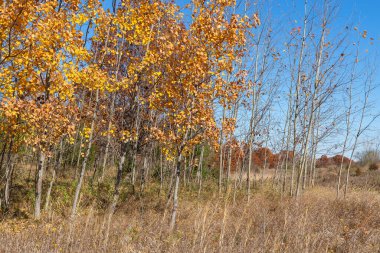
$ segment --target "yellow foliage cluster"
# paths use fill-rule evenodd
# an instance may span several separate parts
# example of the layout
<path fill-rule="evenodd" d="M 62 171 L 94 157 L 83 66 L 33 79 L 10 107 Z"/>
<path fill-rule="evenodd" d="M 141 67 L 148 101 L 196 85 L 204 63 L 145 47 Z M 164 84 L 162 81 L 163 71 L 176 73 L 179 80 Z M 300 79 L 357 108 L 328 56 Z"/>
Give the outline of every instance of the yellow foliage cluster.
<path fill-rule="evenodd" d="M 67 135 L 71 139 L 75 131 L 75 127 L 76 119 L 71 116 L 75 114 L 75 108 L 61 104 L 58 99 L 53 99 L 41 105 L 37 105 L 32 101 L 25 101 L 13 99 L 8 99 L 3 101 L 1 105 L 0 116 L 3 120 L 0 126 L 0 131 L 6 133 L 10 136 L 17 137 L 18 145 L 25 143 L 34 147 L 38 147 L 45 151 L 49 151 L 49 148 L 60 140 L 61 136 Z"/>
<path fill-rule="evenodd" d="M 34 146 L 47 147 L 66 135 L 73 142 L 71 135 L 75 130 L 73 124 L 77 119 L 84 121 L 80 126 L 89 126 L 88 120 L 94 115 L 100 117 L 94 128 L 84 127 L 80 132 L 85 139 L 89 139 L 93 130 L 104 136 L 111 136 L 122 142 L 138 142 L 140 132 L 134 127 L 144 120 L 163 119 L 158 126 L 147 125 L 140 131 L 148 131 L 150 139 L 159 141 L 165 148 L 167 157 L 185 153 L 200 142 L 207 141 L 216 147 L 217 129 L 213 107 L 216 100 L 226 104 L 234 103 L 244 81 L 227 82 L 225 75 L 231 75 L 244 50 L 246 30 L 259 24 L 258 15 L 251 18 L 228 14 L 228 10 L 235 5 L 235 1 L 229 0 L 193 1 L 192 21 L 188 25 L 173 2 L 142 0 L 126 0 L 109 10 L 104 9 L 98 0 L 85 1 L 71 0 L 43 2 L 15 0 L 3 5 L 0 16 L 0 90 L 2 97 L 0 128 L 12 135 L 22 135 L 25 143 Z M 135 120 L 125 121 L 125 114 L 138 113 Z M 233 128 L 233 119 L 224 128 Z"/>

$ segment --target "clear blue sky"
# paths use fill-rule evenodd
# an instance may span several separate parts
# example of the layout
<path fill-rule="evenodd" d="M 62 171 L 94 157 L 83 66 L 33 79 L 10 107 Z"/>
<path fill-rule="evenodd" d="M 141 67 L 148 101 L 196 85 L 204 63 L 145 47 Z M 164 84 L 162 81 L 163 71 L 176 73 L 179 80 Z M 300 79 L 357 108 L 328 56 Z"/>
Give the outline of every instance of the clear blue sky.
<path fill-rule="evenodd" d="M 374 81 L 377 87 L 372 95 L 373 108 L 372 114 L 380 113 L 380 54 L 380 0 L 340 0 L 341 11 L 340 12 L 340 20 L 344 22 L 344 20 L 350 20 L 362 30 L 368 30 L 368 38 L 374 38 L 372 46 L 369 39 L 362 49 L 364 51 L 368 48 L 368 53 L 373 57 L 372 61 L 376 70 Z M 378 142 L 380 142 L 380 121 L 380 117 L 371 125 L 371 129 L 366 134 L 364 138 L 369 140 L 374 139 Z"/>

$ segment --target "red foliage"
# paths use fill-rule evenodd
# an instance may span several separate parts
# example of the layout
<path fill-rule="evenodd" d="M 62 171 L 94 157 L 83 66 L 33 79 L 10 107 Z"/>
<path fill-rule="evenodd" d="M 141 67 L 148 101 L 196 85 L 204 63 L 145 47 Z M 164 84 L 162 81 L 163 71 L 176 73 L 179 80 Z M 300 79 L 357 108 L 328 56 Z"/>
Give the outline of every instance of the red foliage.
<path fill-rule="evenodd" d="M 317 159 L 316 164 L 317 167 L 326 167 L 330 165 L 330 160 L 326 155 L 322 155 L 321 158 Z"/>
<path fill-rule="evenodd" d="M 344 165 L 348 165 L 350 163 L 350 159 L 346 157 L 342 157 L 343 156 L 341 155 L 336 155 L 332 157 L 329 158 L 328 156 L 324 155 L 322 155 L 321 158 L 317 159 L 316 164 L 317 167 L 321 167 L 336 166 L 340 166 L 340 165 L 342 162 L 342 158 L 343 158 L 343 163 Z"/>
<path fill-rule="evenodd" d="M 291 162 L 294 157 L 294 153 L 290 151 L 283 150 L 276 154 L 273 153 L 269 148 L 265 147 L 259 147 L 254 150 L 251 157 L 253 164 L 253 168 L 276 168 L 280 164 L 286 163 L 286 157 L 288 157 L 287 162 Z M 230 150 L 231 148 L 231 171 L 235 171 L 239 170 L 242 165 L 243 160 L 245 155 L 248 154 L 249 146 L 246 142 L 240 142 L 234 139 L 224 144 L 223 149 L 223 163 L 224 170 L 227 170 L 229 161 L 228 160 Z M 316 167 L 340 166 L 343 158 L 343 164 L 347 166 L 350 162 L 350 158 L 344 157 L 340 155 L 336 155 L 332 157 L 328 157 L 327 155 L 322 155 L 316 162 Z M 219 167 L 219 155 L 214 157 L 214 165 Z"/>
<path fill-rule="evenodd" d="M 265 147 L 262 147 L 255 150 L 252 155 L 253 162 L 255 166 L 263 168 L 264 167 L 274 168 L 277 164 L 279 160 L 279 158 L 277 154 L 273 154 L 271 150 L 270 149 Z"/>
<path fill-rule="evenodd" d="M 285 162 L 286 157 L 288 153 L 288 161 L 292 160 L 294 156 L 292 151 L 281 150 L 278 154 L 274 154 L 269 148 L 265 147 L 259 147 L 254 150 L 251 157 L 253 165 L 253 168 L 264 168 L 262 167 L 271 168 L 275 168 L 280 163 Z M 248 153 L 249 147 L 245 142 L 239 142 L 235 139 L 234 139 L 224 144 L 223 149 L 223 167 L 226 172 L 228 170 L 229 158 L 229 152 L 231 152 L 231 171 L 237 171 L 241 167 L 244 157 L 244 155 Z M 219 154 L 213 158 L 215 159 L 213 164 L 219 168 Z"/>
<path fill-rule="evenodd" d="M 241 166 L 241 161 L 244 155 L 244 150 L 239 142 L 235 139 L 232 140 L 227 142 L 223 147 L 223 166 L 224 170 L 228 170 L 229 158 L 229 152 L 231 152 L 231 171 L 235 171 L 238 170 L 239 166 Z M 214 164 L 218 164 L 219 167 L 219 155 L 214 158 L 218 161 Z"/>
<path fill-rule="evenodd" d="M 336 165 L 340 165 L 340 164 L 342 161 L 343 158 L 343 164 L 348 164 L 350 163 L 350 159 L 346 157 L 344 157 L 341 155 L 335 155 L 335 156 L 330 159 L 332 159 L 334 164 Z"/>

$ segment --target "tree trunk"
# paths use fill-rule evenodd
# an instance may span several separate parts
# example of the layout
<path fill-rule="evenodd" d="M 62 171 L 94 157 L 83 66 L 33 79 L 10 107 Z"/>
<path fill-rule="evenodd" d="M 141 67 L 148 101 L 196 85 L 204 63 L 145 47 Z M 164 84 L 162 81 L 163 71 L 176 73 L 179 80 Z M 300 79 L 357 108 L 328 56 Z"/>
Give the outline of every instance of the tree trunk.
<path fill-rule="evenodd" d="M 198 168 L 197 173 L 197 178 L 199 186 L 198 193 L 198 195 L 200 195 L 202 184 L 202 175 L 203 163 L 204 149 L 204 145 L 202 145 L 201 152 L 199 160 Z"/>
<path fill-rule="evenodd" d="M 6 151 L 5 153 L 7 146 L 7 139 L 5 139 L 5 141 L 3 145 L 2 151 L 1 151 L 0 166 L 0 172 L 4 172 L 2 171 L 4 158 Z"/>
<path fill-rule="evenodd" d="M 346 133 L 343 145 L 341 162 L 338 174 L 337 185 L 336 193 L 336 197 L 339 198 L 340 191 L 341 179 L 343 167 L 344 157 L 347 146 L 348 138 L 350 134 L 351 122 L 352 99 L 352 85 L 353 87 L 355 69 L 357 64 L 357 61 L 355 61 L 351 75 L 350 84 L 348 91 L 348 106 L 346 114 Z M 358 48 L 357 48 L 355 57 L 358 58 Z"/>
<path fill-rule="evenodd" d="M 12 168 L 11 166 L 11 162 L 13 142 L 13 138 L 12 138 L 9 144 L 5 166 L 5 173 L 4 171 L 5 179 L 4 196 L 4 200 L 5 208 L 8 208 L 9 204 L 10 189 L 11 173 Z M 2 165 L 5 154 L 6 149 L 6 145 L 4 144 L 2 152 L 1 162 L 1 166 Z M 0 170 L 1 172 L 1 168 L 0 166 Z"/>
<path fill-rule="evenodd" d="M 75 170 L 75 179 L 77 178 L 77 174 L 80 163 L 82 151 L 83 136 L 81 134 L 80 136 L 79 147 L 78 151 L 77 162 Z"/>
<path fill-rule="evenodd" d="M 121 156 L 119 161 L 117 173 L 115 181 L 114 196 L 108 211 L 108 216 L 106 232 L 105 237 L 105 246 L 107 245 L 111 221 L 117 205 L 120 194 L 120 187 L 123 171 L 123 169 L 125 162 L 127 151 L 126 144 L 122 142 L 121 147 Z"/>
<path fill-rule="evenodd" d="M 249 148 L 248 157 L 249 161 L 248 159 L 247 177 L 246 182 L 247 180 L 247 196 L 248 202 L 250 199 L 251 183 L 251 177 L 250 179 L 251 170 L 252 162 L 253 164 L 252 157 L 253 148 L 252 146 L 252 142 L 250 139 Z"/>
<path fill-rule="evenodd" d="M 160 195 L 162 191 L 164 178 L 163 177 L 163 158 L 162 149 L 160 149 L 160 186 L 159 195 Z"/>
<path fill-rule="evenodd" d="M 106 164 L 107 166 L 107 161 L 109 150 L 111 140 L 110 129 L 111 131 L 112 120 L 114 113 L 114 107 L 116 95 L 116 93 L 115 92 L 112 96 L 111 106 L 110 113 L 110 118 L 108 123 L 107 134 L 107 140 L 104 153 L 103 161 L 101 171 L 100 181 L 103 181 L 105 172 Z"/>
<path fill-rule="evenodd" d="M 178 204 L 178 196 L 180 176 L 180 171 L 182 160 L 182 155 L 181 153 L 178 157 L 177 161 L 175 177 L 175 182 L 173 198 L 173 206 L 171 219 L 170 226 L 170 230 L 173 231 L 175 227 L 177 214 Z"/>
<path fill-rule="evenodd" d="M 252 99 L 251 114 L 249 130 L 249 149 L 248 158 L 247 181 L 247 198 L 248 202 L 250 200 L 251 180 L 250 176 L 251 170 L 253 164 L 252 157 L 253 147 L 253 143 L 255 136 L 255 123 L 256 99 L 257 94 L 256 89 L 256 87 L 258 79 L 258 70 L 259 52 L 259 48 L 260 36 L 256 45 L 256 51 L 255 66 L 254 77 L 254 81 L 252 89 Z"/>
<path fill-rule="evenodd" d="M 81 171 L 78 183 L 76 187 L 72 208 L 71 217 L 74 218 L 76 214 L 77 208 L 78 203 L 81 189 L 84 179 L 86 168 L 90 153 L 93 140 L 93 135 L 95 124 L 95 123 L 97 116 L 97 107 L 99 99 L 99 90 L 97 90 L 96 93 L 96 97 L 95 108 L 93 114 L 93 118 L 91 123 L 91 127 L 89 137 L 88 144 L 85 155 L 83 160 L 82 165 Z"/>
<path fill-rule="evenodd" d="M 302 74 L 302 70 L 304 55 L 304 50 L 306 45 L 307 27 L 308 18 L 307 11 L 307 0 L 305 0 L 304 3 L 304 20 L 303 25 L 304 23 L 303 32 L 301 45 L 298 63 L 297 74 L 296 93 L 295 110 L 294 114 L 293 131 L 293 156 L 294 154 L 292 165 L 291 183 L 290 188 L 290 193 L 292 197 L 294 194 L 294 181 L 295 171 L 297 159 L 295 159 L 296 155 L 297 145 L 298 141 L 297 136 L 297 123 L 300 112 L 299 107 L 300 109 L 300 94 Z"/>
<path fill-rule="evenodd" d="M 118 166 L 117 175 L 115 181 L 114 196 L 111 208 L 112 213 L 113 213 L 116 207 L 120 194 L 120 186 L 122 177 L 123 169 L 125 163 L 127 151 L 126 146 L 125 144 L 122 144 L 122 150 L 120 160 Z"/>
<path fill-rule="evenodd" d="M 14 169 L 14 162 L 11 161 L 7 166 L 6 171 L 6 178 L 4 194 L 4 203 L 6 208 L 8 208 L 10 204 L 10 191 L 12 179 L 12 177 Z"/>
<path fill-rule="evenodd" d="M 41 150 L 40 149 L 39 154 L 37 169 L 36 177 L 35 198 L 35 206 L 34 215 L 36 220 L 40 219 L 41 213 L 41 206 L 42 190 L 43 176 L 45 164 L 45 155 L 43 151 Z"/>
<path fill-rule="evenodd" d="M 219 157 L 219 175 L 218 190 L 220 196 L 222 189 L 223 171 L 224 167 L 223 156 L 223 125 L 225 118 L 225 108 L 223 105 L 222 127 L 221 125 L 220 136 L 220 142 L 219 146 L 220 150 Z"/>
<path fill-rule="evenodd" d="M 62 163 L 63 153 L 63 145 L 64 139 L 62 138 L 61 140 L 59 149 L 54 167 L 53 168 L 51 180 L 49 186 L 47 193 L 46 198 L 44 209 L 47 210 L 49 209 L 50 205 L 51 193 L 53 185 L 55 182 L 56 176 L 56 172 L 60 167 Z"/>
<path fill-rule="evenodd" d="M 141 174 L 141 179 L 140 188 L 141 192 L 143 192 L 145 188 L 146 178 L 148 162 L 147 159 L 148 159 L 146 154 L 145 156 L 144 154 L 143 163 Z"/>
<path fill-rule="evenodd" d="M 232 141 L 230 144 L 229 146 L 227 159 L 228 159 L 227 171 L 226 188 L 226 193 L 228 190 L 230 181 L 231 171 L 232 155 L 232 151 L 233 147 L 232 146 Z M 233 110 L 233 118 L 235 119 L 237 118 L 238 108 L 238 104 L 239 103 L 235 102 Z M 233 133 L 230 133 L 230 137 L 229 138 L 231 142 L 232 140 L 233 136 Z M 235 130 L 236 125 L 236 121 L 235 120 L 234 128 Z"/>
<path fill-rule="evenodd" d="M 44 209 L 47 211 L 48 210 L 50 205 L 51 193 L 53 185 L 55 181 L 56 173 L 56 168 L 53 168 L 51 181 L 50 182 L 46 197 L 46 199 Z"/>
<path fill-rule="evenodd" d="M 187 186 L 186 180 L 187 176 L 186 178 L 187 174 L 187 170 L 188 166 L 187 159 L 188 158 L 184 157 L 184 161 L 183 176 L 183 184 L 185 189 Z"/>

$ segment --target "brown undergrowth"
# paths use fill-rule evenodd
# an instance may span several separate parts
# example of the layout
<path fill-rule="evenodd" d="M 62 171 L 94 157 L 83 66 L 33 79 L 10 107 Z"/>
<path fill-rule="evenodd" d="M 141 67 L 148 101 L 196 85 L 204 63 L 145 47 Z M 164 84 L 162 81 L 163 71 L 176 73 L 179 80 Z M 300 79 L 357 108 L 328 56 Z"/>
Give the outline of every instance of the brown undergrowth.
<path fill-rule="evenodd" d="M 234 200 L 232 193 L 222 198 L 205 192 L 199 196 L 190 190 L 181 192 L 180 210 L 176 231 L 170 234 L 168 226 L 170 211 L 165 209 L 165 194 L 157 195 L 155 188 L 148 188 L 142 197 L 131 197 L 124 199 L 113 216 L 109 232 L 107 233 L 107 215 L 95 205 L 89 205 L 83 209 L 74 221 L 52 209 L 41 221 L 34 221 L 30 218 L 8 218 L 0 223 L 0 252 L 205 252 L 374 252 L 378 252 L 380 248 L 380 196 L 378 192 L 361 190 L 351 191 L 346 199 L 336 200 L 334 188 L 322 187 L 308 190 L 298 199 L 283 197 L 268 186 L 255 190 L 248 204 L 243 192 L 239 192 Z"/>

